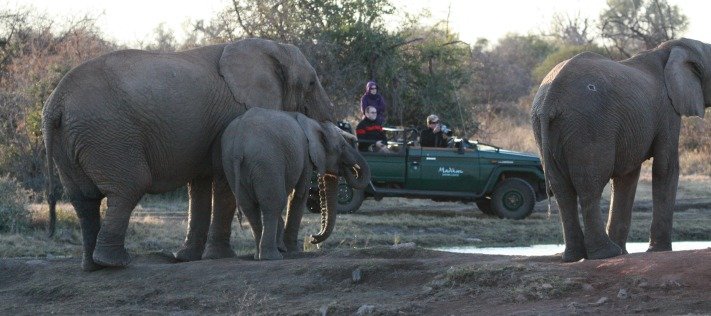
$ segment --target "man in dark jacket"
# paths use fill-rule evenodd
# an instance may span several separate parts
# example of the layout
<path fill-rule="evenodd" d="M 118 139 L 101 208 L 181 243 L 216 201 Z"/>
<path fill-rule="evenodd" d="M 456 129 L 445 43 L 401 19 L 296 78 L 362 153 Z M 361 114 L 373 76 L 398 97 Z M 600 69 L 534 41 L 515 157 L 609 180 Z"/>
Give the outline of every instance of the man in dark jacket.
<path fill-rule="evenodd" d="M 356 126 L 356 132 L 359 142 L 359 151 L 365 151 L 388 152 L 387 145 L 387 139 L 382 127 L 377 121 L 377 109 L 371 105 L 365 108 L 365 118 Z"/>
<path fill-rule="evenodd" d="M 423 130 L 420 136 L 420 145 L 423 147 L 448 147 L 448 142 L 449 136 L 451 135 L 451 131 L 447 132 L 442 130 L 442 126 L 439 122 L 438 116 L 433 114 L 427 117 L 427 129 Z"/>

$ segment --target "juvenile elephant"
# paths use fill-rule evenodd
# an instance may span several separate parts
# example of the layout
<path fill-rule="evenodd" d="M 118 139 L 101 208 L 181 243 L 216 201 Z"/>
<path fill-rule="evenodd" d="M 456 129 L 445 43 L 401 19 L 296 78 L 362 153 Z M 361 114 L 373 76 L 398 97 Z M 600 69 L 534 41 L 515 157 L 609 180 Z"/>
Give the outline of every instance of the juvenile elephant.
<path fill-rule="evenodd" d="M 333 121 L 333 106 L 321 85 L 316 72 L 299 49 L 293 46 L 260 39 L 245 39 L 233 43 L 203 47 L 175 53 L 159 53 L 135 50 L 117 51 L 86 62 L 71 70 L 61 81 L 45 103 L 42 125 L 47 152 L 49 175 L 55 162 L 62 184 L 80 220 L 84 251 L 82 264 L 83 270 L 95 270 L 105 266 L 126 266 L 131 259 L 123 245 L 131 211 L 144 194 L 167 192 L 187 184 L 189 188 L 189 226 L 187 236 L 176 257 L 182 261 L 199 260 L 204 252 L 211 257 L 226 257 L 235 255 L 229 247 L 229 236 L 207 234 L 212 210 L 234 209 L 235 201 L 223 174 L 220 159 L 220 135 L 231 120 L 253 106 L 300 112 L 319 121 Z M 100 201 L 105 196 L 109 205 L 102 223 L 99 212 Z M 55 198 L 50 195 L 50 212 L 53 223 Z"/>
<path fill-rule="evenodd" d="M 576 261 L 582 258 L 594 259 L 607 258 L 626 253 L 625 245 L 630 227 L 632 207 L 642 162 L 653 157 L 653 214 L 648 251 L 671 251 L 672 218 L 679 174 L 678 149 L 681 116 L 704 116 L 705 107 L 711 106 L 711 46 L 694 40 L 682 39 L 665 42 L 655 49 L 641 53 L 629 59 L 617 62 L 593 53 L 583 53 L 559 64 L 544 79 L 533 101 L 532 114 L 533 131 L 543 159 L 547 180 L 559 204 L 565 242 L 563 261 Z M 606 231 L 599 205 L 604 185 L 612 178 L 612 197 Z M 584 225 L 583 231 L 578 219 L 578 203 L 580 203 Z"/>
<path fill-rule="evenodd" d="M 286 208 L 286 221 L 283 240 L 288 251 L 297 251 L 298 233 L 314 168 L 319 173 L 319 187 L 321 199 L 321 231 L 312 237 L 310 242 L 315 244 L 324 241 L 331 233 L 335 225 L 339 175 L 343 176 L 349 185 L 358 189 L 364 189 L 370 181 L 370 173 L 367 163 L 354 147 L 350 146 L 341 135 L 340 129 L 330 122 L 320 123 L 300 113 L 253 108 L 229 124 L 222 136 L 222 163 L 228 182 L 237 199 L 240 209 L 250 223 L 257 247 L 255 258 L 262 260 L 282 259 L 278 246 L 281 242 L 281 212 Z M 232 221 L 234 210 L 216 210 L 215 220 Z M 230 235 L 230 231 L 214 231 L 231 227 L 223 222 L 210 227 L 211 234 Z M 224 216 L 216 212 L 226 211 Z"/>

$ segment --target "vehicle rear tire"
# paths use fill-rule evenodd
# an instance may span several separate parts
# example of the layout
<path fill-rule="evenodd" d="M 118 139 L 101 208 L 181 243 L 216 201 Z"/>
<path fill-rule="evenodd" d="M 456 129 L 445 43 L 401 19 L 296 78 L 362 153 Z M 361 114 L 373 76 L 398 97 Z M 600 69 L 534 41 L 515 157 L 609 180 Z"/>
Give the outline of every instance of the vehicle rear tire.
<path fill-rule="evenodd" d="M 476 204 L 480 211 L 481 210 L 484 214 L 491 215 L 496 215 L 491 206 L 491 199 L 487 198 L 485 198 L 477 201 L 476 200 Z"/>
<path fill-rule="evenodd" d="M 535 203 L 535 192 L 529 183 L 522 179 L 518 178 L 509 178 L 500 182 L 495 189 L 491 201 L 491 207 L 493 212 L 501 218 L 516 219 L 523 219 L 531 214 Z"/>
<path fill-rule="evenodd" d="M 354 189 L 348 185 L 342 177 L 339 178 L 338 193 L 338 198 L 336 211 L 339 213 L 353 213 L 357 211 L 365 198 L 365 194 L 364 190 L 360 190 Z M 309 212 L 318 214 L 320 213 L 318 192 L 310 192 L 307 202 L 307 208 Z"/>

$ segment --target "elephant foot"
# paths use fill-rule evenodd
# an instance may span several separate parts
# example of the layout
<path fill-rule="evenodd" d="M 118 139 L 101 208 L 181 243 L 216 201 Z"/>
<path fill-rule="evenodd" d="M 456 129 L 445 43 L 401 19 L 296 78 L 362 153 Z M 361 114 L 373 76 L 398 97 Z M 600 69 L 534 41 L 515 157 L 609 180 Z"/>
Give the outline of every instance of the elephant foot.
<path fill-rule="evenodd" d="M 285 240 L 283 244 L 283 245 L 280 246 L 280 250 L 281 250 L 281 246 L 285 247 L 285 251 L 281 251 L 284 252 L 289 252 L 291 253 L 298 252 L 301 250 L 298 246 L 298 242 L 295 240 Z"/>
<path fill-rule="evenodd" d="M 656 243 L 654 244 L 650 243 L 650 245 L 647 250 L 647 252 L 655 252 L 666 251 L 670 251 L 672 250 L 671 243 Z"/>
<path fill-rule="evenodd" d="M 92 257 L 94 262 L 99 265 L 109 267 L 126 267 L 131 261 L 131 257 L 126 250 L 123 245 L 113 246 L 105 246 L 97 245 L 95 249 Z"/>
<path fill-rule="evenodd" d="M 577 248 L 570 248 L 566 247 L 566 248 L 562 255 L 562 261 L 565 262 L 576 262 L 582 259 L 588 258 L 586 256 L 586 252 L 584 248 L 581 249 Z"/>
<path fill-rule="evenodd" d="M 264 251 L 260 252 L 259 256 L 259 260 L 282 260 L 283 258 L 282 254 L 277 250 L 279 249 L 273 249 L 275 250 Z"/>
<path fill-rule="evenodd" d="M 616 244 L 610 241 L 605 243 L 600 247 L 587 247 L 587 258 L 592 260 L 609 258 L 617 256 L 624 254 L 623 249 Z"/>
<path fill-rule="evenodd" d="M 229 244 L 208 244 L 202 257 L 204 259 L 215 259 L 230 258 L 237 257 L 235 253 L 232 249 Z"/>
<path fill-rule="evenodd" d="M 83 271 L 87 272 L 91 272 L 99 270 L 104 268 L 105 267 L 94 262 L 92 255 L 86 252 L 83 255 L 81 266 Z"/>
<path fill-rule="evenodd" d="M 201 260 L 203 253 L 204 247 L 196 245 L 188 245 L 184 244 L 178 251 L 174 253 L 174 256 L 178 261 L 185 262 Z"/>

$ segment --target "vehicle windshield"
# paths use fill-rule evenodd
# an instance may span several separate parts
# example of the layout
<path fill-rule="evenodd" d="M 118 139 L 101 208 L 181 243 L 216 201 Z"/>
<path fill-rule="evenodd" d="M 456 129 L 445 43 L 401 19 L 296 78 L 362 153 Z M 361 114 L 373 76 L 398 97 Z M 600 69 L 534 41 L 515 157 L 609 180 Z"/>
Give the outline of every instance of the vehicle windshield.
<path fill-rule="evenodd" d="M 494 152 L 498 151 L 499 148 L 489 145 L 480 143 L 476 143 L 477 145 L 477 149 L 481 151 L 489 151 Z"/>

